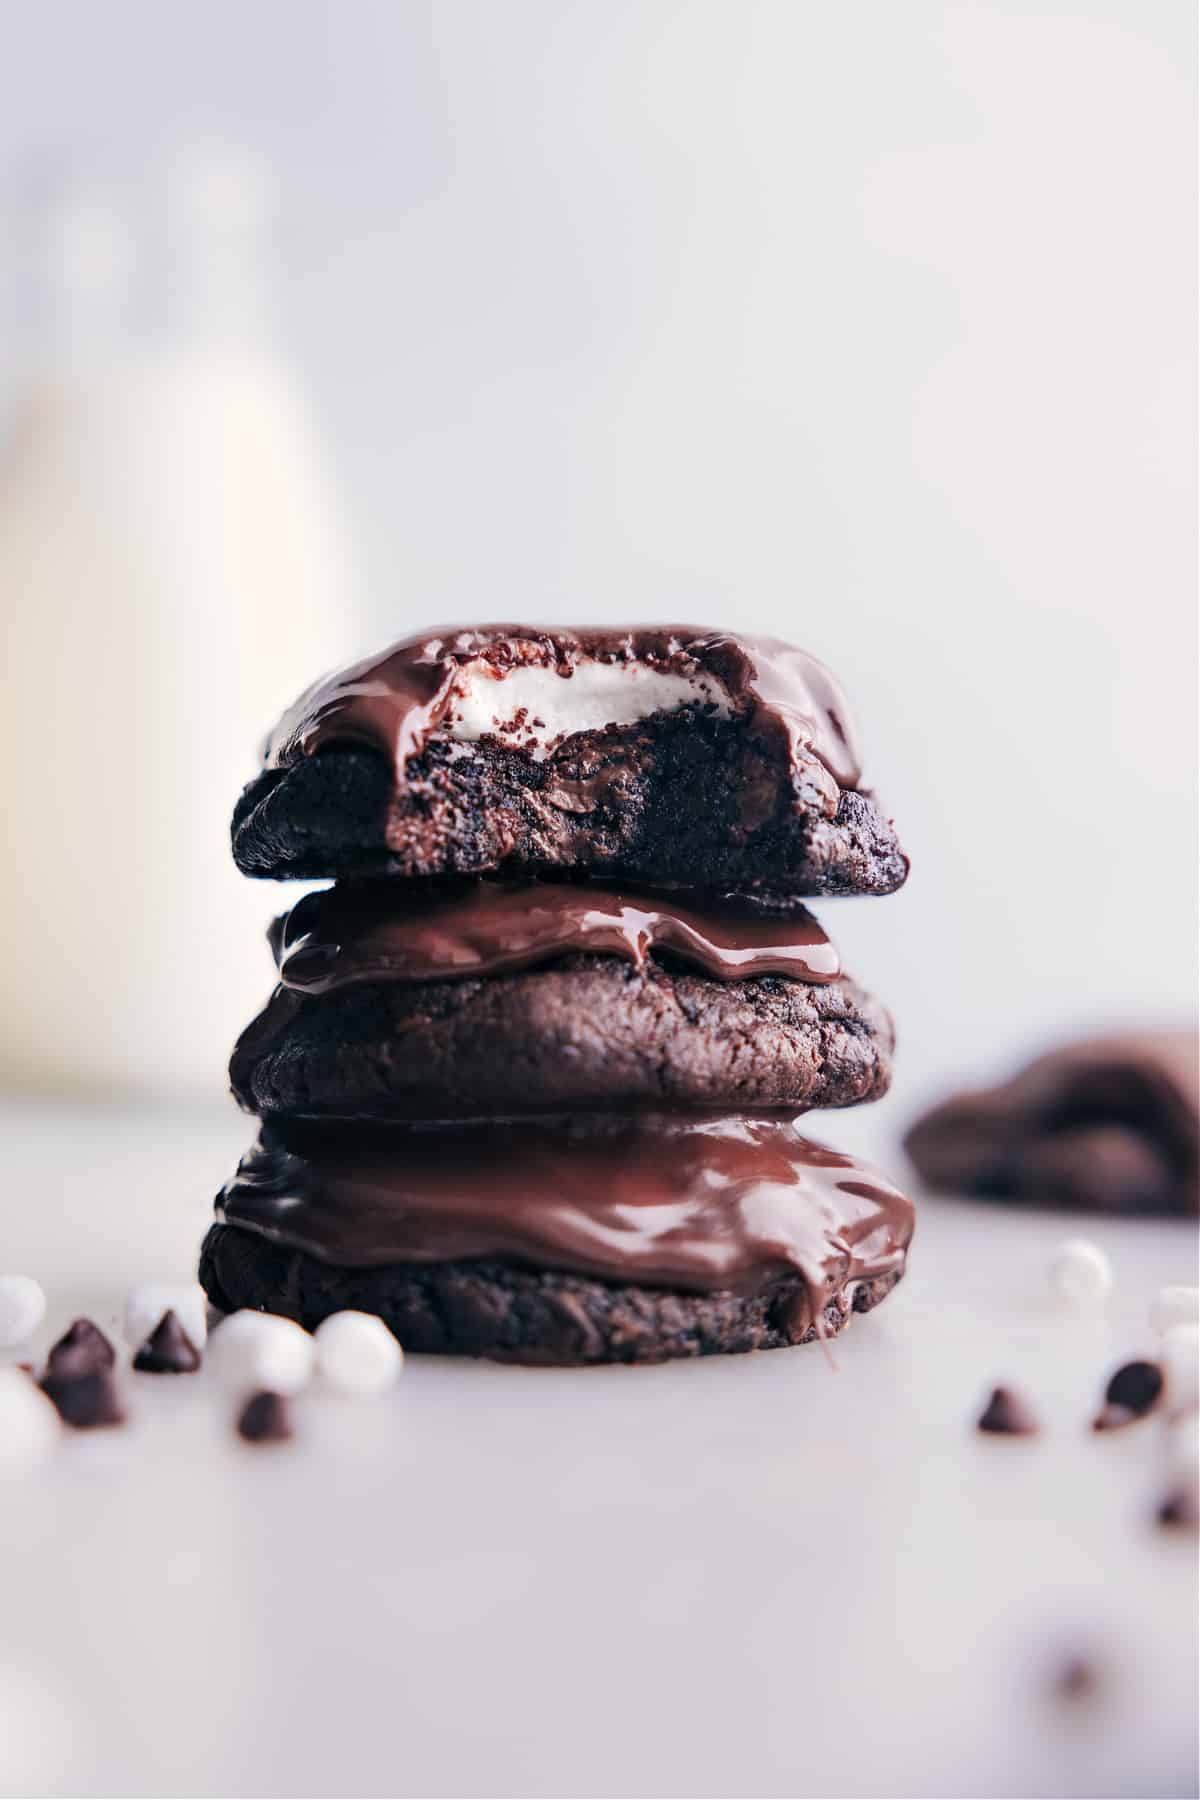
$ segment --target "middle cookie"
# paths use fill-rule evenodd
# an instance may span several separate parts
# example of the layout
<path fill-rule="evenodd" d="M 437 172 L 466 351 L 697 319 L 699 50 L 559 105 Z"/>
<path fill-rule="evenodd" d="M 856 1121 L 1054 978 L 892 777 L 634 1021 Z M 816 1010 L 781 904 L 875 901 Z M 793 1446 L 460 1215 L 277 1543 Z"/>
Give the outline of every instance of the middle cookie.
<path fill-rule="evenodd" d="M 893 1031 L 886 1010 L 842 973 L 836 951 L 811 915 L 802 910 L 783 918 L 714 900 L 701 906 L 586 884 L 475 882 L 448 888 L 386 881 L 309 895 L 275 923 L 271 935 L 281 985 L 236 1045 L 229 1074 L 241 1105 L 265 1117 L 413 1119 L 640 1106 L 804 1108 L 845 1106 L 880 1097 L 890 1082 Z"/>

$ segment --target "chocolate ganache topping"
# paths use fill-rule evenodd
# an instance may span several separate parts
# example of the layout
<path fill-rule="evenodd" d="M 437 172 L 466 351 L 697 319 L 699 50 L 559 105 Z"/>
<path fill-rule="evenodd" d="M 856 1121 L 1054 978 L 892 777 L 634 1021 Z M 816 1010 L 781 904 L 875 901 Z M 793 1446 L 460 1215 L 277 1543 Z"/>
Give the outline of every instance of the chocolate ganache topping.
<path fill-rule="evenodd" d="M 641 711 L 612 711 L 610 719 L 648 716 L 684 705 L 740 718 L 780 744 L 792 770 L 814 758 L 842 789 L 859 788 L 863 772 L 845 699 L 833 675 L 814 657 L 781 641 L 684 626 L 565 629 L 509 624 L 437 630 L 399 642 L 389 650 L 326 677 L 305 692 L 281 719 L 263 746 L 264 767 L 282 769 L 335 743 L 368 744 L 393 760 L 397 781 L 403 781 L 407 763 L 439 729 L 461 737 L 493 735 L 529 748 L 546 727 L 550 749 L 573 729 L 568 725 L 556 733 L 537 715 L 537 701 L 527 700 L 529 674 L 540 669 L 583 688 L 582 674 L 614 696 L 613 675 L 623 670 L 630 678 L 624 708 L 636 692 L 646 698 Z M 513 676 L 511 716 L 502 689 Z"/>
<path fill-rule="evenodd" d="M 382 880 L 310 894 L 273 923 L 270 936 L 282 986 L 307 994 L 321 995 L 354 983 L 384 980 L 421 982 L 489 975 L 531 967 L 570 953 L 595 952 L 622 957 L 641 969 L 653 950 L 667 951 L 722 981 L 772 974 L 816 984 L 830 983 L 841 973 L 839 956 L 815 919 L 804 910 L 780 919 L 735 903 L 694 905 L 597 885 L 496 881 L 470 882 L 416 898 L 404 885 Z"/>
<path fill-rule="evenodd" d="M 267 1126 L 216 1203 L 219 1219 L 343 1267 L 490 1258 L 690 1291 L 754 1291 L 784 1271 L 802 1274 L 815 1320 L 831 1294 L 855 1283 L 901 1270 L 915 1220 L 910 1201 L 867 1165 L 801 1137 L 791 1117 L 648 1114 L 631 1117 L 584 1115 L 537 1120 L 494 1120 L 453 1127 L 414 1125 L 343 1138 L 317 1127 Z"/>

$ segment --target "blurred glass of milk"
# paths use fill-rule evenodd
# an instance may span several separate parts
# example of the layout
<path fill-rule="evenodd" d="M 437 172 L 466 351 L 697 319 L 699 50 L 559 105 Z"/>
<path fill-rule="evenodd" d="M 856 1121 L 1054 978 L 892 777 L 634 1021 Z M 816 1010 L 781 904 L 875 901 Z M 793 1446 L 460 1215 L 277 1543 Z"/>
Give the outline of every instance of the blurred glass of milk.
<path fill-rule="evenodd" d="M 119 207 L 103 194 L 72 184 L 43 213 L 34 271 L 39 325 L 16 370 L 0 429 L 0 611 L 5 703 L 0 708 L 0 821 L 6 870 L 0 889 L 0 1085 L 221 1095 L 231 1042 L 270 989 L 272 972 L 262 930 L 285 892 L 238 876 L 229 857 L 228 818 L 266 728 L 298 689 L 358 647 L 359 623 L 347 537 L 310 419 L 291 372 L 266 331 L 259 266 L 267 194 L 261 169 L 239 155 L 204 153 L 169 167 L 166 241 L 150 260 L 160 268 L 157 323 L 147 323 L 147 288 Z"/>

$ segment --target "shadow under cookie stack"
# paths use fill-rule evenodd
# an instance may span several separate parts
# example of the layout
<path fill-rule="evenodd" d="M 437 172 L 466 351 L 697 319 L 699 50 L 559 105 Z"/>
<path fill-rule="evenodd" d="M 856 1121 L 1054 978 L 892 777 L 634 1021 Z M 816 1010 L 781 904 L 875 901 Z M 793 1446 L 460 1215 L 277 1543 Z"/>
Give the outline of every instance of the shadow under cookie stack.
<path fill-rule="evenodd" d="M 624 1362 L 778 1347 L 830 1336 L 882 1299 L 902 1275 L 914 1218 L 910 1202 L 877 1172 L 802 1135 L 797 1114 L 877 1099 L 888 1087 L 893 1040 L 888 1014 L 841 971 L 838 954 L 802 901 L 817 895 L 890 894 L 904 882 L 908 862 L 863 780 L 843 697 L 829 672 L 785 644 L 683 627 L 571 630 L 501 625 L 427 634 L 316 684 L 281 719 L 233 816 L 234 860 L 252 877 L 336 879 L 334 887 L 306 896 L 271 928 L 279 986 L 235 1047 L 230 1073 L 237 1100 L 261 1121 L 259 1139 L 223 1192 L 201 1256 L 200 1279 L 219 1309 L 262 1308 L 313 1326 L 343 1308 L 379 1314 L 407 1349 L 538 1363 Z"/>

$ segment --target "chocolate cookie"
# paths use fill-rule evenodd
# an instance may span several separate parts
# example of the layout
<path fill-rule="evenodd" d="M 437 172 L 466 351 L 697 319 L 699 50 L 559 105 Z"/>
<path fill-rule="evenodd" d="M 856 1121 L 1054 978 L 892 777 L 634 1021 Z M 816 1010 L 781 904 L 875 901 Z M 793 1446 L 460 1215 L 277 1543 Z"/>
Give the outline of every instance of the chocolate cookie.
<path fill-rule="evenodd" d="M 255 1114 L 379 1119 L 468 1117 L 482 1114 L 674 1104 L 696 1107 L 841 1107 L 876 1098 L 886 1092 L 892 1068 L 893 1030 L 885 1008 L 845 976 L 819 985 L 777 975 L 721 982 L 678 961 L 649 959 L 640 971 L 613 956 L 582 954 L 540 969 L 442 982 L 367 981 L 315 996 L 280 987 L 235 1046 L 229 1074 L 238 1102 Z"/>
<path fill-rule="evenodd" d="M 265 1306 L 312 1325 L 344 1307 L 379 1312 L 407 1348 L 545 1362 L 640 1360 L 779 1346 L 841 1328 L 852 1310 L 874 1304 L 902 1274 L 914 1218 L 910 1202 L 867 1165 L 803 1138 L 787 1118 L 668 1114 L 594 1115 L 338 1132 L 312 1125 L 268 1126 L 217 1201 L 218 1221 L 202 1253 L 201 1278 L 217 1306 Z"/>
<path fill-rule="evenodd" d="M 915 1167 L 930 1187 L 1027 1204 L 1133 1214 L 1197 1212 L 1200 1208 L 1200 1135 L 1197 1036 L 1192 1032 L 1163 1032 L 1084 1041 L 1043 1056 L 1006 1083 L 953 1097 L 919 1119 L 907 1135 L 906 1148 Z"/>
<path fill-rule="evenodd" d="M 266 743 L 263 772 L 246 788 L 233 817 L 233 851 L 244 873 L 268 877 L 583 872 L 660 886 L 758 894 L 784 903 L 804 894 L 892 893 L 905 879 L 908 865 L 891 826 L 866 789 L 843 698 L 828 671 L 806 654 L 768 640 L 741 639 L 686 627 L 580 632 L 499 626 L 418 637 L 320 684 L 297 702 Z"/>
<path fill-rule="evenodd" d="M 230 1226 L 214 1225 L 203 1242 L 199 1275 L 212 1303 L 225 1312 L 246 1306 L 281 1312 L 313 1330 L 328 1314 L 347 1308 L 378 1314 L 408 1351 L 468 1356 L 535 1365 L 654 1362 L 675 1358 L 779 1348 L 835 1336 L 855 1313 L 872 1310 L 900 1279 L 899 1272 L 864 1281 L 828 1301 L 819 1328 L 812 1321 L 798 1330 L 794 1322 L 804 1285 L 797 1275 L 783 1275 L 758 1294 L 690 1294 L 484 1262 L 341 1269 Z"/>

